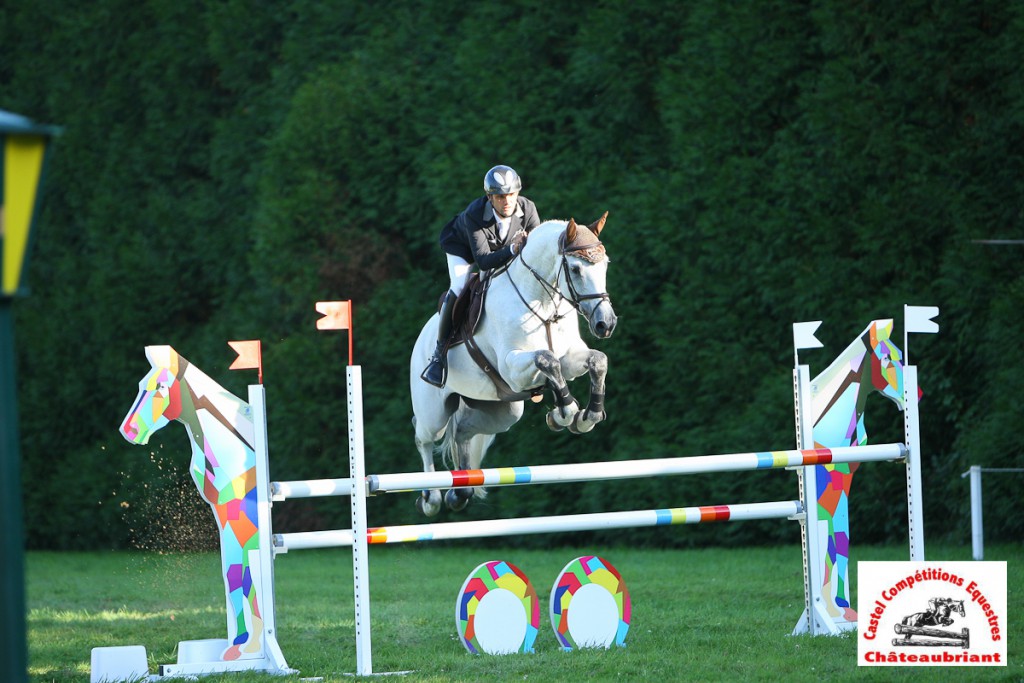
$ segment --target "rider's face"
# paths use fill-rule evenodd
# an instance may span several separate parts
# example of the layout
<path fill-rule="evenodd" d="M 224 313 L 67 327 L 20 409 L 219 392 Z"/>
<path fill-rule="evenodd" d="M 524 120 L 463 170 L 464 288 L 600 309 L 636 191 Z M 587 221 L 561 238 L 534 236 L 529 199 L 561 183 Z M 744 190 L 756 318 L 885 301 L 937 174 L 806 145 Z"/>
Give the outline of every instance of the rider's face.
<path fill-rule="evenodd" d="M 519 194 L 518 192 L 508 194 L 500 195 L 489 195 L 489 200 L 495 212 L 502 217 L 511 217 L 515 211 Z"/>

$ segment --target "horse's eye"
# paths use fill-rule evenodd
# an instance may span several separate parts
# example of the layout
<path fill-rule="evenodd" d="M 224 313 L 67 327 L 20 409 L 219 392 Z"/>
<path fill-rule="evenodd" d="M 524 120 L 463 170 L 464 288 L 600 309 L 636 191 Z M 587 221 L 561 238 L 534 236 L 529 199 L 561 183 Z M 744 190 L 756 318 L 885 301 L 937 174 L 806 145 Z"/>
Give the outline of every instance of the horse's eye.
<path fill-rule="evenodd" d="M 582 271 L 582 267 L 581 266 L 577 264 L 573 264 L 570 268 L 571 272 L 575 275 L 579 275 Z"/>

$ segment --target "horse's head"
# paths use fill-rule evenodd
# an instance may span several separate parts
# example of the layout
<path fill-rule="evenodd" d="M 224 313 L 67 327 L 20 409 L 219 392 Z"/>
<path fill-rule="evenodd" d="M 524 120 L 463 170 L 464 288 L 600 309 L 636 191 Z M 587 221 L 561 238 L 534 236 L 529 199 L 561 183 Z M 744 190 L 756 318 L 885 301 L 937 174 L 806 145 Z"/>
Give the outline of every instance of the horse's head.
<path fill-rule="evenodd" d="M 826 447 L 867 443 L 868 437 L 864 417 L 868 398 L 875 391 L 896 403 L 900 410 L 904 409 L 904 376 L 901 350 L 890 340 L 894 322 L 890 319 L 873 320 L 827 368 L 812 380 L 812 407 L 814 441 Z"/>
<path fill-rule="evenodd" d="M 153 434 L 181 414 L 180 386 L 178 374 L 181 359 L 176 351 L 169 346 L 149 346 L 144 350 L 153 369 L 139 382 L 139 393 L 131 409 L 123 420 L 120 431 L 127 440 L 135 444 L 146 444 Z"/>
<path fill-rule="evenodd" d="M 870 365 L 865 364 L 863 368 L 864 380 L 870 379 L 870 387 L 896 403 L 902 411 L 904 407 L 904 377 L 901 351 L 891 339 L 893 319 L 873 320 L 862 336 L 862 340 L 871 353 Z"/>
<path fill-rule="evenodd" d="M 607 269 L 609 261 L 604 245 L 598 239 L 604 227 L 608 213 L 606 211 L 598 220 L 588 226 L 580 226 L 570 219 L 560 240 L 560 249 L 569 297 L 587 319 L 591 333 L 601 339 L 610 337 L 615 329 L 617 318 L 606 290 Z"/>

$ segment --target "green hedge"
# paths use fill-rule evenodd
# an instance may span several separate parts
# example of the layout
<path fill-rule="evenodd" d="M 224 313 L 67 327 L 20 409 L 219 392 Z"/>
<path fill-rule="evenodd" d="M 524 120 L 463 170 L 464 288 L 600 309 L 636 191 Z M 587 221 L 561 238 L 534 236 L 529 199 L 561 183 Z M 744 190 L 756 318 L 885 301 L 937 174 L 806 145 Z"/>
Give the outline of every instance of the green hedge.
<path fill-rule="evenodd" d="M 912 361 L 921 367 L 927 534 L 966 540 L 968 488 L 958 475 L 970 465 L 1021 466 L 1024 440 L 1016 426 L 1024 368 L 1020 335 L 1024 287 L 1017 246 L 979 245 L 978 238 L 1021 238 L 1024 93 L 1019 55 L 1024 23 L 1020 7 L 1002 2 L 809 3 L 509 2 L 459 8 L 440 1 L 354 4 L 99 0 L 80 6 L 40 0 L 17 3 L 0 16 L 0 106 L 66 128 L 54 151 L 42 223 L 30 270 L 32 296 L 16 303 L 20 405 L 29 542 L 33 548 L 89 548 L 151 543 L 137 521 L 182 490 L 187 448 L 177 426 L 160 433 L 149 450 L 128 446 L 116 432 L 146 368 L 143 346 L 168 343 L 241 396 L 250 377 L 228 371 L 227 339 L 263 339 L 274 478 L 343 476 L 346 462 L 343 336 L 315 332 L 315 300 L 354 299 L 357 361 L 364 366 L 368 468 L 378 472 L 417 469 L 408 402 L 408 353 L 447 279 L 436 236 L 443 223 L 479 193 L 482 171 L 498 161 L 518 168 L 543 217 L 592 220 L 609 209 L 610 287 L 622 325 L 602 348 L 611 357 L 607 423 L 583 439 L 547 431 L 538 406 L 491 451 L 490 464 L 514 465 L 773 449 L 792 445 L 790 323 L 821 318 L 826 350 L 801 357 L 817 372 L 874 317 L 900 317 L 903 303 L 939 305 L 941 335 L 913 337 Z M 470 518 L 737 502 L 793 495 L 793 477 L 751 475 L 496 491 Z M 864 467 L 854 483 L 854 543 L 900 539 L 903 490 L 899 469 Z M 747 523 L 666 536 L 636 531 L 637 544 L 767 543 L 790 539 L 793 529 Z M 1022 537 L 1012 484 L 996 481 L 985 533 L 994 540 Z M 346 504 L 323 502 L 282 508 L 283 519 L 302 528 L 346 523 Z M 371 513 L 380 524 L 415 521 L 411 495 L 374 500 Z M 868 405 L 872 439 L 900 438 L 899 415 L 878 398 Z"/>

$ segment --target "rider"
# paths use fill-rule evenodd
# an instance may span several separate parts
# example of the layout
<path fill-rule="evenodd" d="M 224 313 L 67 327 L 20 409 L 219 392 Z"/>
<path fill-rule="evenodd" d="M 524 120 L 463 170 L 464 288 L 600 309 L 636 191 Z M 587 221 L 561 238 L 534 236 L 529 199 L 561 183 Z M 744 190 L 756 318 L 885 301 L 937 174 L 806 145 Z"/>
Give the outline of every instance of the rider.
<path fill-rule="evenodd" d="M 436 347 L 428 365 L 421 375 L 422 380 L 442 388 L 446 380 L 447 368 L 446 346 L 452 330 L 452 312 L 455 301 L 464 288 L 474 263 L 482 270 L 490 270 L 504 265 L 520 252 L 529 232 L 541 223 L 534 203 L 519 194 L 522 186 L 521 179 L 514 169 L 505 165 L 497 165 L 486 172 L 484 179 L 485 195 L 476 199 L 444 226 L 439 241 L 446 254 L 450 283 L 441 306 Z"/>

